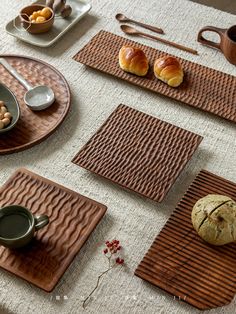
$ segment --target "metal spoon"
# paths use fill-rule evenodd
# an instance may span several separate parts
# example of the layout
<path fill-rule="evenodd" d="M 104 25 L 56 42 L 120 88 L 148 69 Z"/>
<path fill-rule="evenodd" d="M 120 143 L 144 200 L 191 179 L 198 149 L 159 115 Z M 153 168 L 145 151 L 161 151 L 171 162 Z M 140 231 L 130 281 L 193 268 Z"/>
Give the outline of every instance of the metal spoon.
<path fill-rule="evenodd" d="M 136 21 L 132 19 L 127 18 L 126 16 L 120 13 L 117 13 L 115 17 L 118 21 L 123 22 L 128 22 L 133 23 L 142 27 L 150 30 L 154 32 L 156 32 L 160 34 L 164 34 L 164 31 L 162 29 L 146 24 Z"/>
<path fill-rule="evenodd" d="M 45 109 L 49 107 L 55 100 L 55 96 L 53 91 L 50 87 L 42 85 L 39 85 L 34 87 L 29 84 L 8 62 L 4 59 L 0 57 L 0 63 L 27 89 L 27 91 L 24 96 L 24 100 L 26 104 L 31 109 L 36 111 Z"/>
<path fill-rule="evenodd" d="M 195 50 L 191 48 L 186 47 L 182 45 L 172 42 L 162 38 L 145 33 L 139 31 L 134 28 L 127 25 L 121 25 L 120 27 L 123 32 L 130 35 L 138 35 L 144 37 L 150 38 L 161 42 L 179 49 L 184 51 L 189 52 L 193 54 L 198 55 L 198 52 Z"/>

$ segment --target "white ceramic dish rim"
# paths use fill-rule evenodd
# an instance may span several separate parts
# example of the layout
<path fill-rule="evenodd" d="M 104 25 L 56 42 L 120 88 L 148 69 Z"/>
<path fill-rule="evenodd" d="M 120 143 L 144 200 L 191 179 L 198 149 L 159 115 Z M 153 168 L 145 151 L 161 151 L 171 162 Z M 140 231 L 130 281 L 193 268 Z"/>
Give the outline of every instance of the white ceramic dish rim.
<path fill-rule="evenodd" d="M 11 25 L 17 17 L 14 19 L 8 22 L 5 27 L 5 31 L 10 35 L 22 41 L 26 42 L 35 46 L 46 48 L 51 46 L 58 40 L 81 19 L 91 10 L 92 6 L 92 5 L 88 3 L 84 3 L 81 1 L 78 2 L 86 7 L 87 5 L 87 9 L 80 15 L 79 15 L 62 31 L 52 40 L 47 42 L 44 44 L 31 41 L 31 40 L 17 35 L 8 30 L 9 25 Z M 35 1 L 37 2 L 31 3 L 34 4 L 40 4 L 40 1 Z"/>

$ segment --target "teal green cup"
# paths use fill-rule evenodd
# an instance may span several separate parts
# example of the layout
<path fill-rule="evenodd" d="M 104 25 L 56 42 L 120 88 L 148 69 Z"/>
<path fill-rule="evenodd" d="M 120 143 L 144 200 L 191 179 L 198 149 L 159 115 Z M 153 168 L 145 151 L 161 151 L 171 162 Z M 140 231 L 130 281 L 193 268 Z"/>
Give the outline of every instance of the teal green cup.
<path fill-rule="evenodd" d="M 10 205 L 4 207 L 0 209 L 0 245 L 8 248 L 13 249 L 19 248 L 25 246 L 30 243 L 33 238 L 36 231 L 42 228 L 48 224 L 49 220 L 48 216 L 44 215 L 34 216 L 27 208 L 17 205 Z"/>

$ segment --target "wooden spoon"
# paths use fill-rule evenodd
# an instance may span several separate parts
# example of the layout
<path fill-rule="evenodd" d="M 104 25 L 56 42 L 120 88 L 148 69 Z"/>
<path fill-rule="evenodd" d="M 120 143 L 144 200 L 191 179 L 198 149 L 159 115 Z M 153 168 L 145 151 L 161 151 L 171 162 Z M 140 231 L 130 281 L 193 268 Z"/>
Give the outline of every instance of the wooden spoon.
<path fill-rule="evenodd" d="M 198 55 L 198 52 L 195 50 L 191 48 L 186 47 L 182 45 L 169 41 L 159 37 L 144 33 L 139 31 L 134 28 L 127 25 L 121 25 L 120 27 L 123 32 L 130 35 L 138 35 L 144 37 L 150 38 L 158 41 L 168 45 L 193 54 Z"/>
<path fill-rule="evenodd" d="M 123 22 L 128 22 L 133 23 L 142 27 L 148 29 L 152 31 L 160 34 L 164 34 L 164 31 L 162 29 L 146 24 L 136 21 L 132 19 L 127 18 L 126 16 L 120 13 L 117 13 L 115 17 L 118 21 Z"/>

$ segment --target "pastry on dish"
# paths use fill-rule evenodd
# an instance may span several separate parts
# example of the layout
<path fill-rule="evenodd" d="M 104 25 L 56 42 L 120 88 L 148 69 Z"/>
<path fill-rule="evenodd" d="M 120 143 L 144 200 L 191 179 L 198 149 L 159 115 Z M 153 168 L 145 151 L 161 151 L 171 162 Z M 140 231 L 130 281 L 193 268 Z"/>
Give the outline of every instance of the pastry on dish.
<path fill-rule="evenodd" d="M 129 72 L 135 74 L 139 76 L 144 76 L 147 74 L 149 67 L 148 61 L 146 56 L 144 52 L 140 49 L 135 47 L 128 46 L 124 46 L 120 49 L 119 54 L 119 64 L 120 66 L 124 71 Z"/>
<path fill-rule="evenodd" d="M 184 73 L 181 66 L 179 62 L 176 58 L 170 56 L 166 56 L 166 57 L 159 58 L 155 60 L 154 67 L 154 73 L 157 78 L 166 83 L 170 86 L 173 87 L 178 87 L 183 81 Z"/>
<path fill-rule="evenodd" d="M 236 240 L 236 202 L 229 197 L 221 195 L 210 194 L 202 198 L 197 201 L 193 208 L 191 217 L 194 229 L 196 230 L 201 238 L 207 242 L 214 245 L 223 245 L 232 242 Z"/>

